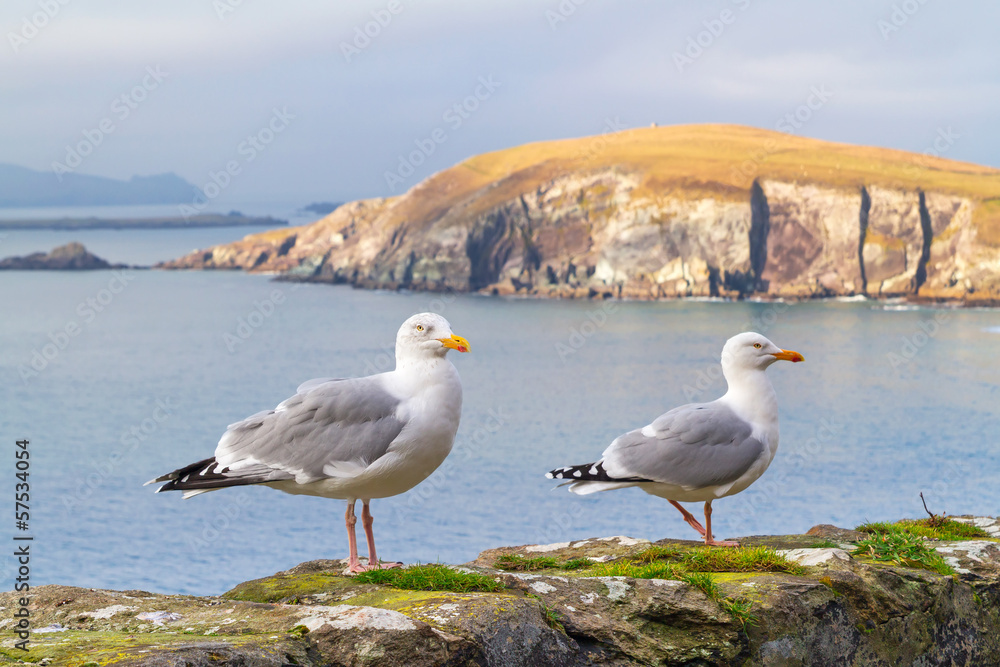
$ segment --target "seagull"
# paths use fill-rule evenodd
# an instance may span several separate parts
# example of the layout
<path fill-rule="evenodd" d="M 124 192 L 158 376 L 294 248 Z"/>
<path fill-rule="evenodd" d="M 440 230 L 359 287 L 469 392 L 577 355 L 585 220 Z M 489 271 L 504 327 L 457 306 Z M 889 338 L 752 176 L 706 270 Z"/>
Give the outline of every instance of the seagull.
<path fill-rule="evenodd" d="M 394 371 L 353 379 L 319 378 L 300 384 L 295 394 L 272 410 L 260 412 L 229 426 L 216 447 L 215 455 L 151 480 L 146 484 L 166 482 L 157 492 L 180 490 L 185 498 L 227 487 L 262 484 L 288 493 L 347 500 L 346 523 L 349 546 L 348 571 L 354 573 L 385 567 L 399 567 L 401 563 L 381 564 L 376 555 L 369 501 L 401 494 L 427 478 L 450 453 L 460 420 L 463 391 L 457 370 L 446 357 L 447 351 L 469 352 L 469 341 L 453 333 L 448 320 L 434 313 L 420 313 L 405 320 L 396 337 L 396 366 Z M 367 565 L 361 563 L 357 553 L 355 503 L 359 499 L 363 502 L 362 518 L 369 554 Z"/>
<path fill-rule="evenodd" d="M 664 498 L 682 513 L 684 520 L 700 533 L 707 546 L 738 546 L 737 542 L 713 540 L 711 525 L 712 500 L 744 491 L 765 472 L 776 454 L 779 439 L 777 397 L 764 371 L 776 361 L 802 362 L 805 358 L 797 352 L 782 349 L 760 334 L 750 332 L 737 335 L 726 341 L 720 363 L 729 388 L 726 394 L 713 402 L 688 404 L 670 410 L 642 428 L 631 431 L 615 439 L 596 462 L 554 469 L 545 475 L 549 478 L 568 480 L 569 490 L 580 495 L 635 486 L 650 494 Z M 705 527 L 678 502 L 704 502 Z"/>

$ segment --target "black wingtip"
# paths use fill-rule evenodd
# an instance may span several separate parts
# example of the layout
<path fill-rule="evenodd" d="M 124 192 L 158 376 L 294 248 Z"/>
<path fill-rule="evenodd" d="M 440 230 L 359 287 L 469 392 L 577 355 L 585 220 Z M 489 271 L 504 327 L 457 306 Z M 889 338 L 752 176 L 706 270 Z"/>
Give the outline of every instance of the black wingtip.
<path fill-rule="evenodd" d="M 564 479 L 574 481 L 611 481 L 603 467 L 603 462 L 599 461 L 584 464 L 560 467 L 547 472 L 546 477 L 552 479 Z"/>
<path fill-rule="evenodd" d="M 563 467 L 552 470 L 546 474 L 546 478 L 565 480 L 569 483 L 588 481 L 613 482 L 627 482 L 636 481 L 643 482 L 651 480 L 636 477 L 618 478 L 610 476 L 604 468 L 603 460 L 590 463 Z"/>

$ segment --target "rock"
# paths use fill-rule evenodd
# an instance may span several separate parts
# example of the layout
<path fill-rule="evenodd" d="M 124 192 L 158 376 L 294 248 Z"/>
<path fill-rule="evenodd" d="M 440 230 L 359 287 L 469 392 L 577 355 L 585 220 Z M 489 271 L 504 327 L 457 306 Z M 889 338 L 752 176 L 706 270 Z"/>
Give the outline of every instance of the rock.
<path fill-rule="evenodd" d="M 72 242 L 56 248 L 49 253 L 35 253 L 22 257 L 8 257 L 0 261 L 0 270 L 101 270 L 131 268 L 123 264 L 112 264 L 88 252 L 80 242 Z"/>
<path fill-rule="evenodd" d="M 604 562 L 617 558 L 636 555 L 651 545 L 648 540 L 619 536 L 614 536 L 540 545 L 528 545 L 512 547 L 504 547 L 483 551 L 472 564 L 482 567 L 492 568 L 500 556 L 516 555 L 528 558 L 543 556 L 564 560 L 586 558 L 596 562 Z"/>
<path fill-rule="evenodd" d="M 865 534 L 858 531 L 839 528 L 835 526 L 827 524 L 822 524 L 813 527 L 808 530 L 806 534 L 808 535 L 826 539 L 837 542 L 854 543 L 863 538 Z"/>
<path fill-rule="evenodd" d="M 500 592 L 410 591 L 363 583 L 341 575 L 342 560 L 311 561 L 271 576 L 242 584 L 222 596 L 202 597 L 97 590 L 51 585 L 31 589 L 32 633 L 27 654 L 16 648 L 12 613 L 0 617 L 0 656 L 38 664 L 193 665 L 482 665 L 486 666 L 793 665 L 1000 665 L 1000 541 L 993 539 L 927 542 L 960 570 L 957 577 L 876 562 L 824 544 L 831 539 L 841 543 L 860 534 L 831 526 L 818 526 L 807 535 L 741 537 L 743 544 L 777 547 L 802 568 L 800 573 L 736 572 L 711 574 L 718 593 L 710 596 L 691 581 L 586 575 L 586 571 L 550 567 L 576 558 L 604 562 L 636 557 L 652 545 L 648 541 L 618 536 L 487 550 L 459 569 L 487 574 L 505 585 Z M 493 569 L 499 557 L 546 558 L 547 570 L 510 572 Z M 735 601 L 749 605 L 753 618 L 744 626 L 723 604 Z M 667 539 L 655 544 L 682 552 L 703 548 L 694 542 Z M 990 517 L 952 517 L 996 532 L 1000 521 Z M 21 593 L 0 593 L 0 607 L 14 609 Z"/>
<path fill-rule="evenodd" d="M 589 150 L 585 139 L 536 144 L 479 156 L 436 174 L 395 198 L 352 201 L 312 225 L 263 233 L 162 264 L 162 268 L 232 268 L 281 274 L 284 279 L 353 284 L 357 287 L 451 291 L 558 298 L 610 298 L 653 299 L 714 296 L 736 298 L 753 295 L 792 299 L 837 296 L 907 297 L 917 300 L 959 300 L 980 305 L 1000 300 L 1000 212 L 990 203 L 1000 192 L 1000 170 L 880 149 L 833 144 L 735 126 L 707 125 L 635 129 L 608 136 L 603 150 Z"/>
<path fill-rule="evenodd" d="M 801 548 L 790 550 L 778 550 L 779 554 L 791 561 L 807 567 L 828 566 L 843 566 L 850 562 L 851 557 L 845 550 L 837 548 Z"/>
<path fill-rule="evenodd" d="M 988 517 L 976 517 L 965 515 L 947 517 L 953 520 L 972 525 L 982 529 L 994 538 L 1000 538 L 1000 518 Z"/>

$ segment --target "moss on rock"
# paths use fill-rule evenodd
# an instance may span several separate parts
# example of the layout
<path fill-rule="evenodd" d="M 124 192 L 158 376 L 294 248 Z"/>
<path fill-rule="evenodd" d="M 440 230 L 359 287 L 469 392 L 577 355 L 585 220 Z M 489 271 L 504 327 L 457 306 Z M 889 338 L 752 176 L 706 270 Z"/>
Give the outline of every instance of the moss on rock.
<path fill-rule="evenodd" d="M 490 550 L 463 569 L 502 583 L 499 592 L 403 590 L 343 576 L 341 561 L 315 561 L 241 585 L 219 597 L 176 596 L 49 586 L 32 589 L 32 620 L 34 629 L 28 653 L 16 649 L 12 618 L 0 619 L 0 662 L 57 665 L 417 665 L 755 665 L 1000 665 L 1000 521 L 982 517 L 959 518 L 990 536 L 971 540 L 931 540 L 924 543 L 950 562 L 956 577 L 848 555 L 863 534 L 827 526 L 812 535 L 743 538 L 751 550 L 707 553 L 699 543 L 670 540 L 657 543 L 618 537 Z M 505 554 L 507 563 L 583 564 L 581 569 L 497 570 L 490 566 Z M 675 579 L 636 577 L 637 568 L 657 564 L 675 568 Z M 0 594 L 0 606 L 10 610 L 16 602 L 16 593 Z M 629 576 L 593 576 L 613 569 Z M 718 571 L 768 569 L 779 571 Z"/>

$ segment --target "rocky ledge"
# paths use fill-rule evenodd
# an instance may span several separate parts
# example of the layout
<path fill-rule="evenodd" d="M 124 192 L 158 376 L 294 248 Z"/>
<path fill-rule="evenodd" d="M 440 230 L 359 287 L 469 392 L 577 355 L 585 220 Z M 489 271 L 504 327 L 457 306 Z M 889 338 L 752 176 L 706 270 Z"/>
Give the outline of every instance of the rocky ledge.
<path fill-rule="evenodd" d="M 100 270 L 134 268 L 123 264 L 112 264 L 103 259 L 92 254 L 80 242 L 73 242 L 56 248 L 47 254 L 40 252 L 20 257 L 10 257 L 0 260 L 0 270 Z"/>
<path fill-rule="evenodd" d="M 923 541 L 936 569 L 917 567 L 917 560 L 879 561 L 870 534 L 819 525 L 804 535 L 743 538 L 740 550 L 707 550 L 691 542 L 610 537 L 488 550 L 465 566 L 416 566 L 407 571 L 436 570 L 455 576 L 449 590 L 408 590 L 342 575 L 343 561 L 313 561 L 237 587 L 219 597 L 162 595 L 141 591 L 108 591 L 49 584 L 32 590 L 29 604 L 32 628 L 26 651 L 18 647 L 17 617 L 23 593 L 0 594 L 0 657 L 40 665 L 531 665 L 1000 665 L 1000 519 L 956 516 L 962 524 L 983 529 L 969 539 Z M 719 551 L 735 553 L 720 560 Z"/>

